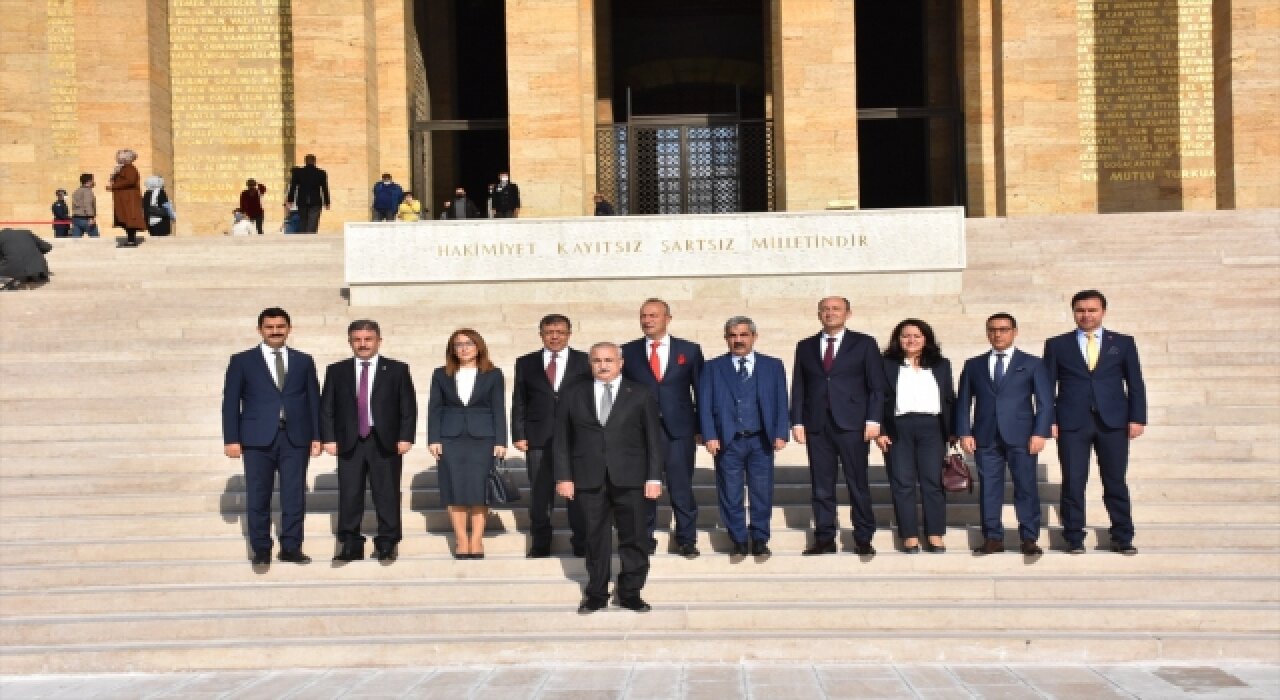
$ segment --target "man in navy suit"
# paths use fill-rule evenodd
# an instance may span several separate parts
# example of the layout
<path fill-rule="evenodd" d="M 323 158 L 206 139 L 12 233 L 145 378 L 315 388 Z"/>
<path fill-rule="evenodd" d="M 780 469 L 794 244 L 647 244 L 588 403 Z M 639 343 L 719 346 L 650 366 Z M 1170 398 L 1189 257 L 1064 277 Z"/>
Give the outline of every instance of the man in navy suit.
<path fill-rule="evenodd" d="M 1134 338 L 1101 327 L 1107 306 L 1106 298 L 1098 290 L 1085 290 L 1075 294 L 1071 301 L 1076 330 L 1046 340 L 1044 355 L 1050 378 L 1056 389 L 1056 420 L 1053 427 L 1062 474 L 1061 512 L 1067 549 L 1072 554 L 1084 553 L 1085 497 L 1091 448 L 1096 453 L 1105 506 L 1110 518 L 1110 550 L 1129 555 L 1136 554 L 1129 493 L 1126 478 L 1130 441 L 1143 435 L 1147 418 L 1146 391 Z"/>
<path fill-rule="evenodd" d="M 732 542 L 731 559 L 738 560 L 747 555 L 749 534 L 751 555 L 763 558 L 772 555 L 766 543 L 770 540 L 774 478 L 774 453 L 784 448 L 788 437 L 788 418 L 785 371 L 782 360 L 753 351 L 758 335 L 754 320 L 744 316 L 734 316 L 725 323 L 725 338 L 730 352 L 707 362 L 700 380 L 698 412 L 706 449 L 715 459 L 720 515 Z M 750 502 L 751 515 L 749 529 L 745 518 L 743 500 L 744 483 Z"/>
<path fill-rule="evenodd" d="M 222 408 L 224 454 L 231 459 L 242 458 L 246 484 L 248 532 L 255 566 L 269 565 L 271 553 L 270 518 L 272 486 L 278 474 L 280 485 L 281 523 L 278 532 L 281 548 L 279 560 L 305 564 L 311 559 L 301 551 L 305 510 L 306 472 L 310 456 L 319 456 L 321 448 L 319 424 L 319 387 L 314 361 L 309 355 L 285 346 L 292 325 L 287 311 L 274 306 L 259 313 L 258 327 L 263 343 L 231 357 L 225 378 Z"/>
<path fill-rule="evenodd" d="M 975 554 L 991 554 L 1005 551 L 1002 513 L 1006 464 L 1014 485 L 1014 501 L 1021 541 L 1020 552 L 1028 557 L 1044 554 L 1037 542 L 1041 525 L 1041 508 L 1037 483 L 1037 458 L 1050 434 L 1053 414 L 1052 390 L 1048 372 L 1040 358 L 1013 348 L 1017 333 L 1016 319 L 1008 313 L 995 313 L 986 320 L 986 332 L 992 349 L 966 361 L 960 377 L 955 410 L 955 426 L 962 450 L 975 455 L 980 477 L 980 507 L 984 544 L 973 550 Z"/>
<path fill-rule="evenodd" d="M 640 310 L 640 323 L 644 337 L 622 345 L 623 376 L 646 387 L 657 398 L 664 435 L 667 487 L 675 518 L 677 547 L 682 556 L 692 559 L 700 555 L 696 545 L 697 504 L 692 491 L 696 448 L 702 441 L 698 426 L 697 410 L 699 381 L 704 362 L 700 346 L 692 342 L 670 336 L 667 331 L 671 318 L 670 306 L 663 300 L 652 298 L 645 301 Z M 656 501 L 649 501 L 648 521 L 649 553 L 655 551 Z"/>
<path fill-rule="evenodd" d="M 389 564 L 396 559 L 396 547 L 403 537 L 400 510 L 403 455 L 412 448 L 416 430 L 417 404 L 416 392 L 408 365 L 380 354 L 381 337 L 379 323 L 362 318 L 348 325 L 348 340 L 354 356 L 328 365 L 321 400 L 321 445 L 328 454 L 336 456 L 339 491 L 339 511 L 336 532 L 341 548 L 332 561 L 347 562 L 363 559 L 365 538 L 361 533 L 367 483 L 371 492 L 377 518 L 377 534 L 374 540 L 376 560 Z"/>
<path fill-rule="evenodd" d="M 564 391 L 578 382 L 590 381 L 592 374 L 587 353 L 567 347 L 572 331 L 570 318 L 560 314 L 547 314 L 538 325 L 543 348 L 517 358 L 511 406 L 511 433 L 514 447 L 525 453 L 531 500 L 529 510 L 531 545 L 526 555 L 529 559 L 550 557 L 553 531 L 551 517 L 555 496 L 555 485 L 552 461 L 555 410 Z M 571 546 L 575 556 L 585 556 L 586 537 L 584 517 L 578 502 L 571 500 L 566 503 L 571 533 Z"/>
<path fill-rule="evenodd" d="M 835 540 L 837 535 L 835 490 L 838 464 L 842 467 L 851 499 L 855 553 L 864 557 L 874 556 L 875 551 L 871 543 L 876 527 L 868 479 L 868 455 L 870 442 L 879 436 L 885 389 L 885 378 L 878 344 L 872 336 L 848 330 L 845 326 L 852 313 L 848 298 L 826 297 L 819 302 L 817 312 L 823 331 L 796 343 L 791 399 L 791 420 L 795 441 L 806 446 L 812 479 L 812 504 L 815 522 L 814 543 L 802 554 L 817 555 L 836 552 Z"/>

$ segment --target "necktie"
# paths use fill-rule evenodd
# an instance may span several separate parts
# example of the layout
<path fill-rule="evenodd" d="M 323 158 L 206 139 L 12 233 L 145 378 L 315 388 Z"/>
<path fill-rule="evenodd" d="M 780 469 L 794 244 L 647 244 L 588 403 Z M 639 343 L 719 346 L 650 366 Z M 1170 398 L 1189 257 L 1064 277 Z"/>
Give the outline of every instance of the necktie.
<path fill-rule="evenodd" d="M 824 372 L 830 372 L 834 362 L 834 347 L 835 337 L 826 337 L 827 345 L 823 357 L 823 364 Z"/>
<path fill-rule="evenodd" d="M 747 358 L 744 356 L 739 358 L 738 377 L 740 381 L 745 382 L 749 379 L 749 376 L 747 368 Z"/>
<path fill-rule="evenodd" d="M 274 350 L 274 359 L 277 388 L 282 392 L 287 376 L 286 368 L 284 362 L 281 349 Z M 279 415 L 279 420 L 284 421 L 286 417 L 285 411 L 282 403 Z"/>
<path fill-rule="evenodd" d="M 359 436 L 366 439 L 371 432 L 369 410 L 369 399 L 368 376 L 369 361 L 361 361 L 357 402 Z"/>
<path fill-rule="evenodd" d="M 999 386 L 1005 374 L 1005 353 L 996 353 L 996 363 L 994 367 L 993 378 L 995 384 Z"/>
<path fill-rule="evenodd" d="M 1091 332 L 1086 334 L 1087 338 L 1086 347 L 1086 357 L 1088 369 L 1092 372 L 1096 367 L 1099 357 L 1099 348 L 1095 333 Z"/>
<path fill-rule="evenodd" d="M 601 396 L 598 410 L 600 424 L 604 425 L 607 421 L 610 414 L 613 403 L 612 391 L 611 384 L 605 383 L 603 386 L 603 392 Z"/>
<path fill-rule="evenodd" d="M 553 352 L 545 369 L 546 376 L 554 391 L 556 385 L 557 365 L 557 361 L 558 353 Z"/>
<path fill-rule="evenodd" d="M 658 354 L 658 348 L 661 343 L 656 341 L 652 343 L 651 352 L 649 358 L 649 362 L 651 370 L 654 376 L 658 381 L 662 380 L 661 360 Z"/>

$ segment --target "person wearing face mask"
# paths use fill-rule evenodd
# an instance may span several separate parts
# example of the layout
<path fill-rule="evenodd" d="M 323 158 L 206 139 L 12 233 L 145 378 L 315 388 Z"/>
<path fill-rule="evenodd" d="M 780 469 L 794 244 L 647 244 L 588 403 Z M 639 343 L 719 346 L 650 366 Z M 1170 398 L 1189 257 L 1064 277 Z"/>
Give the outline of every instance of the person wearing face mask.
<path fill-rule="evenodd" d="M 910 318 L 902 321 L 893 330 L 883 355 L 886 384 L 882 430 L 875 442 L 884 455 L 903 552 L 911 554 L 920 552 L 916 512 L 916 495 L 918 483 L 926 537 L 925 550 L 936 553 L 945 552 L 946 500 L 942 482 L 942 469 L 946 443 L 957 441 L 952 435 L 955 396 L 950 362 L 942 356 L 931 327 L 924 321 Z"/>
<path fill-rule="evenodd" d="M 509 180 L 509 173 L 503 172 L 499 174 L 499 181 L 492 194 L 492 206 L 495 218 L 518 218 L 521 206 L 519 186 Z"/>
<path fill-rule="evenodd" d="M 400 204 L 403 199 L 403 190 L 401 186 L 395 183 L 389 173 L 383 173 L 380 181 L 374 184 L 372 189 L 373 197 L 373 221 L 377 222 L 384 221 L 395 221 Z"/>
<path fill-rule="evenodd" d="M 471 219 L 482 218 L 480 211 L 470 200 L 467 196 L 465 189 L 460 186 L 455 189 L 454 199 L 450 202 L 446 202 L 442 214 L 442 218 L 449 219 Z"/>

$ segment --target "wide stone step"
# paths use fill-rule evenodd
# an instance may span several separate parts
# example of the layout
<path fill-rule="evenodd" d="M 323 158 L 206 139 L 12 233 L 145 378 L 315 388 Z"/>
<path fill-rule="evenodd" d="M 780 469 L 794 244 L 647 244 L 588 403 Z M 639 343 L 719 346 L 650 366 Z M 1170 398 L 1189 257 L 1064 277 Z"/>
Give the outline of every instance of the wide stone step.
<path fill-rule="evenodd" d="M 1145 575 L 1071 576 L 1066 580 L 1053 576 L 956 574 L 940 579 L 909 575 L 859 575 L 854 586 L 843 576 L 816 576 L 803 573 L 762 575 L 752 570 L 753 562 L 747 559 L 732 575 L 707 577 L 685 576 L 650 576 L 643 591 L 652 601 L 783 603 L 802 600 L 812 604 L 887 601 L 957 601 L 1010 601 L 1099 602 L 1099 590 L 1107 594 L 1100 600 L 1187 603 L 1280 604 L 1280 589 L 1274 576 Z M 37 592 L 0 592 L 3 609 L 19 616 L 56 615 L 64 617 L 102 613 L 159 613 L 198 610 L 238 611 L 303 608 L 317 611 L 351 605 L 354 600 L 367 610 L 428 604 L 435 606 L 506 605 L 563 605 L 579 596 L 584 580 L 577 577 L 463 580 L 431 578 L 418 580 L 395 578 L 393 569 L 362 561 L 349 566 L 369 566 L 368 578 L 353 581 L 281 583 L 254 581 L 242 583 L 57 587 Z"/>

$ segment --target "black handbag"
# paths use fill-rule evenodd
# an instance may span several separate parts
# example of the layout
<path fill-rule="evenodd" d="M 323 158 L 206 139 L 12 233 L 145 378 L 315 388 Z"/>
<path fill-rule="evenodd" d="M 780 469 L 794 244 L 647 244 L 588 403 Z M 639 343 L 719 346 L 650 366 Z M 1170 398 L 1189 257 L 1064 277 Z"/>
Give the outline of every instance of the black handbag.
<path fill-rule="evenodd" d="M 486 505 L 492 505 L 519 502 L 521 498 L 519 489 L 512 478 L 509 471 L 504 468 L 504 460 L 496 456 L 486 477 Z"/>

